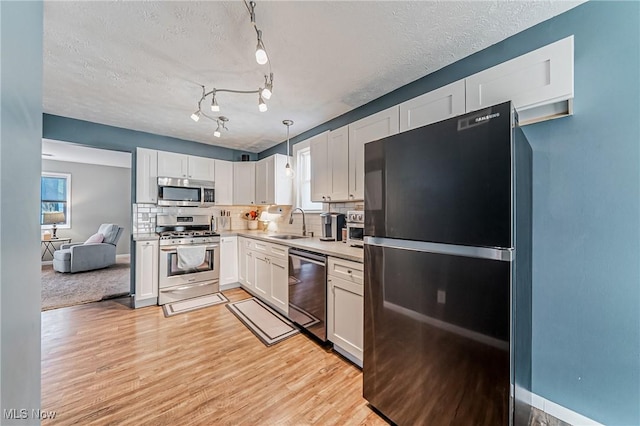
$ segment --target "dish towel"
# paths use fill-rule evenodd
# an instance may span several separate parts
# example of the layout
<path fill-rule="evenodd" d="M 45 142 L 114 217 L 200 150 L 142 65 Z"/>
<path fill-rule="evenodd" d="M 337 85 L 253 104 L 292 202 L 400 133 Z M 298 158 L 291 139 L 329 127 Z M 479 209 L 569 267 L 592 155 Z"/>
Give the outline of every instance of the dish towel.
<path fill-rule="evenodd" d="M 203 245 L 199 246 L 187 246 L 183 247 L 181 246 L 177 247 L 177 267 L 182 270 L 194 269 L 202 264 L 205 261 L 206 247 Z"/>

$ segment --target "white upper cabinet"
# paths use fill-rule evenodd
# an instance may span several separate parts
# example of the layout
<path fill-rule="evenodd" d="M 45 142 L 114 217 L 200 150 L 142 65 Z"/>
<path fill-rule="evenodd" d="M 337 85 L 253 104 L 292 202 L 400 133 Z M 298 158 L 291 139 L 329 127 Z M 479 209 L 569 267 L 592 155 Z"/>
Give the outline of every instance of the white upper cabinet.
<path fill-rule="evenodd" d="M 233 205 L 233 161 L 215 160 L 215 177 L 214 181 L 215 185 L 215 203 L 218 205 Z"/>
<path fill-rule="evenodd" d="M 512 100 L 518 113 L 521 124 L 527 124 L 561 116 L 572 114 L 572 102 L 574 95 L 574 37 L 571 36 L 473 75 L 466 79 L 466 111 L 473 111 L 499 103 Z"/>
<path fill-rule="evenodd" d="M 252 205 L 256 204 L 255 197 L 255 189 L 256 163 L 252 161 L 248 162 L 237 162 L 233 163 L 233 204 L 238 205 Z"/>
<path fill-rule="evenodd" d="M 158 151 L 158 175 L 162 177 L 187 178 L 198 180 L 214 181 L 215 177 L 215 160 L 210 158 L 200 157 L 182 154 L 168 152 Z"/>
<path fill-rule="evenodd" d="M 287 163 L 288 157 L 281 154 L 274 154 L 255 163 L 255 200 L 257 204 L 267 204 L 292 205 L 293 179 L 286 176 L 285 167 Z"/>
<path fill-rule="evenodd" d="M 460 80 L 422 95 L 402 103 L 399 105 L 400 111 L 400 132 L 411 130 L 423 126 L 456 116 L 465 113 L 465 80 Z"/>
<path fill-rule="evenodd" d="M 348 125 L 344 127 L 317 135 L 309 140 L 311 157 L 311 199 L 315 202 L 333 202 L 349 200 L 348 192 L 349 176 L 349 140 Z"/>
<path fill-rule="evenodd" d="M 157 177 L 158 179 L 157 165 L 158 151 L 142 148 L 137 148 L 136 153 L 136 203 L 150 203 L 155 204 L 157 201 Z"/>
<path fill-rule="evenodd" d="M 165 177 L 186 178 L 188 173 L 188 155 L 169 152 L 158 151 L 158 176 Z"/>
<path fill-rule="evenodd" d="M 209 181 L 215 181 L 215 168 L 216 160 L 209 158 L 188 155 L 188 177 L 191 179 Z"/>
<path fill-rule="evenodd" d="M 399 105 L 395 106 L 364 118 L 348 125 L 349 135 L 348 141 L 349 149 L 348 155 L 349 161 L 349 189 L 348 200 L 364 200 L 364 146 L 366 143 L 399 133 Z"/>

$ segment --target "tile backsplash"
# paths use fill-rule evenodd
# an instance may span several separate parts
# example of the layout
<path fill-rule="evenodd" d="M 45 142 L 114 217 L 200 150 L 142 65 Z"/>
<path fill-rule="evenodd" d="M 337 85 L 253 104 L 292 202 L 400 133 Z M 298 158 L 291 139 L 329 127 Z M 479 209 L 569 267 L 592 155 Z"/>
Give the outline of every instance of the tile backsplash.
<path fill-rule="evenodd" d="M 224 206 L 207 208 L 179 207 L 163 207 L 150 204 L 133 204 L 132 216 L 133 220 L 133 225 L 132 229 L 134 234 L 155 232 L 157 214 L 200 214 L 211 215 L 215 217 L 223 217 L 221 212 L 229 212 L 230 224 L 230 230 L 240 230 L 247 229 L 247 221 L 243 219 L 245 213 L 254 210 L 266 213 L 260 217 L 270 220 L 266 222 L 259 221 L 259 229 L 283 233 L 302 234 L 302 214 L 298 211 L 293 214 L 293 224 L 289 224 L 291 206 L 279 206 L 282 212 L 280 214 L 267 212 L 269 206 Z M 351 210 L 363 210 L 365 204 L 360 203 L 323 203 L 323 212 L 331 212 L 345 213 Z M 315 236 L 320 235 L 321 231 L 320 213 L 312 212 L 305 214 L 307 232 L 313 232 Z"/>

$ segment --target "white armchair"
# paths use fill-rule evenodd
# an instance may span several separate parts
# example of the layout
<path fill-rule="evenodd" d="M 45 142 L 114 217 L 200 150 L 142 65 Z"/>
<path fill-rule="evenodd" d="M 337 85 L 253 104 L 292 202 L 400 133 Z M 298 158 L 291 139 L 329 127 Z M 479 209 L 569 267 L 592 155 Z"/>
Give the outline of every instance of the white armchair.
<path fill-rule="evenodd" d="M 69 272 L 72 273 L 104 268 L 115 264 L 116 249 L 116 245 L 124 229 L 115 224 L 101 224 L 97 233 L 105 237 L 101 243 L 94 243 L 90 242 L 82 243 L 62 244 L 59 250 L 54 251 L 53 260 L 53 267 L 56 271 L 65 273 Z"/>

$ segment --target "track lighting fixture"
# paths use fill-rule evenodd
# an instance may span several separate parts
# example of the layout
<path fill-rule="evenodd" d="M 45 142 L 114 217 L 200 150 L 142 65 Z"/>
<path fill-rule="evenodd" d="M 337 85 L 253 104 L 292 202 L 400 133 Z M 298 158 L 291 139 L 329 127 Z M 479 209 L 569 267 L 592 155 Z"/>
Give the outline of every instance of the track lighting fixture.
<path fill-rule="evenodd" d="M 224 123 L 229 120 L 224 117 L 213 118 L 207 115 L 202 112 L 202 103 L 207 96 L 211 95 L 211 111 L 216 112 L 220 112 L 220 106 L 218 103 L 217 94 L 223 92 L 241 94 L 258 94 L 258 108 L 260 112 L 265 112 L 268 108 L 264 100 L 271 98 L 273 91 L 273 72 L 271 72 L 271 66 L 262 36 L 262 31 L 258 29 L 255 19 L 255 9 L 256 3 L 253 1 L 248 2 L 244 0 L 244 3 L 250 15 L 251 23 L 255 29 L 257 38 L 256 55 L 256 61 L 261 65 L 269 63 L 269 75 L 264 74 L 264 87 L 260 87 L 256 90 L 240 90 L 220 88 L 215 87 L 211 90 L 207 92 L 204 85 L 202 88 L 202 95 L 198 103 L 198 110 L 191 115 L 192 119 L 197 122 L 202 115 L 217 122 L 218 126 L 214 132 L 214 137 L 220 137 L 222 129 L 227 130 Z"/>
<path fill-rule="evenodd" d="M 285 166 L 285 175 L 290 178 L 294 177 L 295 173 L 292 167 L 290 166 L 289 161 L 290 152 L 289 137 L 289 130 L 290 126 L 294 123 L 292 120 L 283 120 L 283 124 L 288 127 L 287 128 L 287 153 L 286 151 L 287 158 L 287 162 Z"/>

